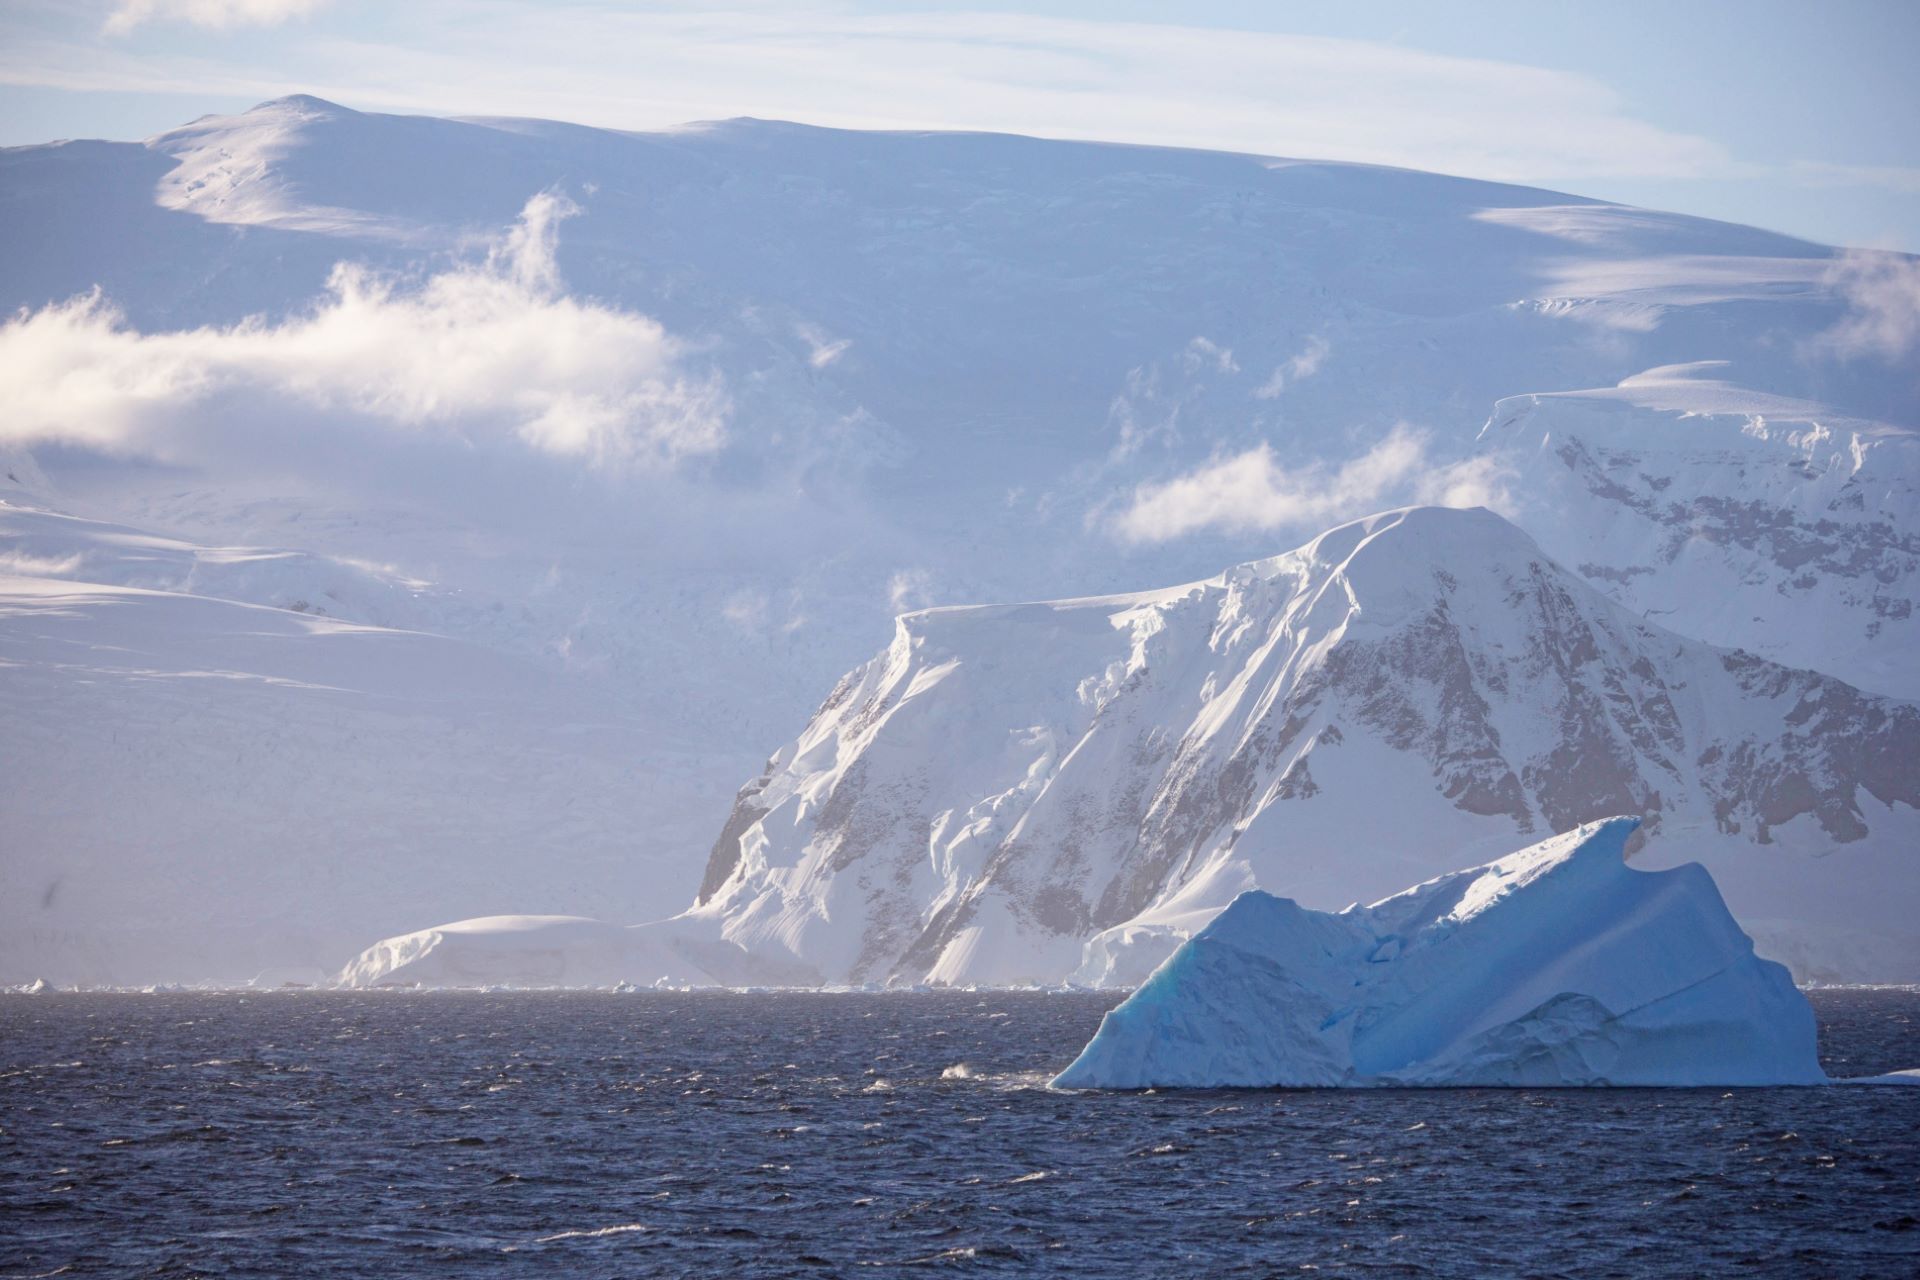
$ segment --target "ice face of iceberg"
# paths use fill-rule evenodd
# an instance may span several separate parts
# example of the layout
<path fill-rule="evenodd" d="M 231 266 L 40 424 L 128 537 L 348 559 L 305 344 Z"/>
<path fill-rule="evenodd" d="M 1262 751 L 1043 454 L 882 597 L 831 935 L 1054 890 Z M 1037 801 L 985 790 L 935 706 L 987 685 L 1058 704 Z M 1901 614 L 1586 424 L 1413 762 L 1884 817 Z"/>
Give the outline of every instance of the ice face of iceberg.
<path fill-rule="evenodd" d="M 411 985 L 446 986 L 502 985 L 532 987 L 609 985 L 633 977 L 638 970 L 628 964 L 630 929 L 584 917 L 540 915 L 505 915 L 464 920 L 384 940 L 362 953 L 338 976 L 341 986 Z"/>
<path fill-rule="evenodd" d="M 1637 819 L 1614 818 L 1582 827 L 1480 867 L 1442 876 L 1366 907 L 1325 914 L 1259 891 L 1248 891 L 1170 957 L 1130 998 L 1107 1015 L 1095 1037 L 1054 1083 L 1067 1088 L 1461 1085 L 1742 1085 L 1822 1083 L 1812 1009 L 1783 966 L 1758 958 L 1704 868 L 1692 864 L 1653 873 L 1630 869 L 1623 856 Z"/>
<path fill-rule="evenodd" d="M 819 972 L 754 956 L 704 927 L 704 922 L 673 919 L 628 927 L 576 916 L 504 915 L 463 920 L 385 939 L 364 950 L 339 973 L 334 983 L 351 989 L 384 986 L 562 988 L 669 985 L 818 987 L 823 984 Z"/>

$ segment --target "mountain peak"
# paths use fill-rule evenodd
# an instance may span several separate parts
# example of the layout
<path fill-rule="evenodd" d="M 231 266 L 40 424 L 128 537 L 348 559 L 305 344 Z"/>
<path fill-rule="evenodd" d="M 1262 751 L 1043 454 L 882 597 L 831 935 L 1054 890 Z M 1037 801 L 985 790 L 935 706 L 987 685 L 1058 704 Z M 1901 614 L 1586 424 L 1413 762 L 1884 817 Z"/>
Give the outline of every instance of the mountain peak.
<path fill-rule="evenodd" d="M 1495 552 L 1527 556 L 1540 554 L 1532 538 L 1502 515 L 1484 506 L 1462 507 L 1415 505 L 1379 512 L 1335 526 L 1295 549 L 1230 568 L 1223 577 L 1229 583 L 1268 579 L 1303 567 L 1351 567 L 1360 560 L 1390 559 L 1398 563 L 1452 561 L 1467 553 L 1480 560 Z"/>
<path fill-rule="evenodd" d="M 256 105 L 243 114 L 249 115 L 264 114 L 296 114 L 308 116 L 337 116 L 359 114 L 338 104 L 316 96 L 302 93 L 296 93 L 264 101 Z"/>
<path fill-rule="evenodd" d="M 1347 558 L 1331 554 L 1344 546 L 1349 555 L 1365 546 L 1381 550 L 1391 548 L 1396 555 L 1414 554 L 1427 559 L 1449 558 L 1469 546 L 1477 549 L 1510 548 L 1517 552 L 1536 553 L 1532 538 L 1505 517 L 1485 506 L 1462 507 L 1418 505 L 1389 510 L 1332 528 L 1306 545 L 1321 559 Z"/>

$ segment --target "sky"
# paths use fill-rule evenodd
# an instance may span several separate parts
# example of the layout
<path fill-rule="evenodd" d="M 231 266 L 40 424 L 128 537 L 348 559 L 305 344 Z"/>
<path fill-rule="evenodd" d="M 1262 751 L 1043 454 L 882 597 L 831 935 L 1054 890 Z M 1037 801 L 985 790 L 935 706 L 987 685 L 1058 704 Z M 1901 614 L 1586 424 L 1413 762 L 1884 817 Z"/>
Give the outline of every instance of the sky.
<path fill-rule="evenodd" d="M 832 3 L 617 3 L 583 0 L 0 0 L 0 146 L 82 137 L 141 139 L 204 114 L 230 112 L 299 91 L 361 109 L 433 114 L 538 116 L 633 130 L 745 115 L 855 128 L 976 129 L 1382 163 L 1534 185 L 1768 227 L 1825 242 L 1920 251 L 1920 4 L 1910 0 L 1622 0 L 1582 5 L 1498 0 L 1441 6 L 1415 0 L 1329 5 L 1225 0 L 938 4 L 914 0 Z"/>

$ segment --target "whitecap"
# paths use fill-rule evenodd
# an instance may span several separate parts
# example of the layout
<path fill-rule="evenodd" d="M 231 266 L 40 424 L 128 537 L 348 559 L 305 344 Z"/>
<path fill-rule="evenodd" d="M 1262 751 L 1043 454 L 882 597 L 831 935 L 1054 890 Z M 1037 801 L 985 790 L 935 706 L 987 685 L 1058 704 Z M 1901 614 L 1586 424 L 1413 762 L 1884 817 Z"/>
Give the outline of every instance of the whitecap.
<path fill-rule="evenodd" d="M 537 1238 L 535 1243 L 548 1243 L 571 1239 L 586 1239 L 606 1237 L 623 1234 L 649 1231 L 647 1226 L 637 1223 L 631 1223 L 592 1229 L 569 1230 Z"/>

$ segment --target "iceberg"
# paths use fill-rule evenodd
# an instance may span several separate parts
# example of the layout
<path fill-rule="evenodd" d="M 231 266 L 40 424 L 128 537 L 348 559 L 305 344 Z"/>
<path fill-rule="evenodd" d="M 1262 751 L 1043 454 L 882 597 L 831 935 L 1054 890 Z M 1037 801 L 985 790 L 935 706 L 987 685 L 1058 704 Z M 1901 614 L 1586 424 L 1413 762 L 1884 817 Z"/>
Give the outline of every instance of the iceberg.
<path fill-rule="evenodd" d="M 1782 965 L 1758 957 L 1705 869 L 1693 863 L 1658 872 L 1632 869 L 1624 856 L 1638 819 L 1613 818 L 1580 827 L 1480 867 L 1444 875 L 1367 906 L 1328 914 L 1255 889 L 1244 893 L 1168 958 L 1133 995 L 1109 1013 L 1083 1052 L 1052 1083 L 1061 1088 L 1400 1086 L 1797 1085 L 1822 1083 L 1812 1008 Z"/>
<path fill-rule="evenodd" d="M 809 987 L 821 985 L 818 972 L 748 954 L 701 921 L 677 918 L 627 927 L 587 917 L 558 915 L 499 915 L 457 921 L 382 940 L 365 949 L 340 972 L 333 984 L 348 988 L 399 987 L 446 988 L 615 988 L 755 985 Z"/>
<path fill-rule="evenodd" d="M 357 957 L 340 976 L 341 986 L 494 986 L 541 987 L 609 985 L 631 976 L 625 964 L 629 930 L 587 917 L 551 915 L 501 915 L 463 920 L 384 940 Z"/>

